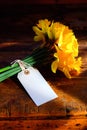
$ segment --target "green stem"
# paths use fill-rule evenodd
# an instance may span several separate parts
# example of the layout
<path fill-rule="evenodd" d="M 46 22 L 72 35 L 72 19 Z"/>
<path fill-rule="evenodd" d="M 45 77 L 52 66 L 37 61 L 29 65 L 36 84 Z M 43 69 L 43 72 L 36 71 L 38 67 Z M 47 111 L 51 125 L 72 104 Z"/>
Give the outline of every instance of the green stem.
<path fill-rule="evenodd" d="M 35 64 L 39 64 L 39 63 L 43 62 L 44 59 L 48 58 L 48 52 L 47 48 L 41 48 L 37 49 L 29 56 L 22 60 L 25 62 L 31 65 L 31 66 Z M 0 72 L 2 72 L 0 75 L 0 82 L 1 82 L 10 77 L 16 74 L 21 71 L 21 68 L 19 67 L 17 63 L 16 63 L 12 66 L 8 66 L 4 68 L 0 69 Z"/>
<path fill-rule="evenodd" d="M 41 48 L 36 49 L 31 55 L 23 59 L 24 62 L 28 62 L 29 61 L 29 62 L 35 62 L 35 59 L 37 60 L 40 57 L 40 55 L 43 55 L 43 52 L 45 52 L 46 47 L 45 49 L 41 49 Z M 18 65 L 16 62 L 14 65 L 6 66 L 6 67 L 0 69 L 0 73 L 4 72 L 3 72 L 8 70 L 17 67 Z M 34 59 L 34 58 L 36 58 Z"/>

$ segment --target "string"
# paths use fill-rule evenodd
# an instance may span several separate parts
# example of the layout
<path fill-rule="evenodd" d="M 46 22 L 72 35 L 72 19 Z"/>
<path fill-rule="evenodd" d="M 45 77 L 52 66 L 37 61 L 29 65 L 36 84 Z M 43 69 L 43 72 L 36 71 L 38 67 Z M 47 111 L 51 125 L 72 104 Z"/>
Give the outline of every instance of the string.
<path fill-rule="evenodd" d="M 14 64 L 18 63 L 22 71 L 24 71 L 25 74 L 28 74 L 29 72 L 30 71 L 26 69 L 31 66 L 31 65 L 21 60 L 18 59 L 12 62 L 11 63 L 13 67 L 14 65 Z"/>

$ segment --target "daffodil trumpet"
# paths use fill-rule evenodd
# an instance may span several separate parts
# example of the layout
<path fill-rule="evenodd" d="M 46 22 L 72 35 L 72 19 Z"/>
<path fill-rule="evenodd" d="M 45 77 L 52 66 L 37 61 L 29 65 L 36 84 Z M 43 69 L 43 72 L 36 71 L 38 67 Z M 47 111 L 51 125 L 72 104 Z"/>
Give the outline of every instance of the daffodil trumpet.
<path fill-rule="evenodd" d="M 36 35 L 34 37 L 34 41 L 42 43 L 40 47 L 34 51 L 33 52 L 31 55 L 23 59 L 23 61 L 24 61 L 30 64 L 30 65 L 34 65 L 38 64 L 39 65 L 42 61 L 42 64 L 46 64 L 50 63 L 51 65 L 51 69 L 53 73 L 56 73 L 57 70 L 59 70 L 63 72 L 67 78 L 72 78 L 72 76 L 75 76 L 79 74 L 81 70 L 81 63 L 82 65 L 81 57 L 78 56 L 79 52 L 79 45 L 77 40 L 75 36 L 73 31 L 69 27 L 65 25 L 60 23 L 60 22 L 49 21 L 48 19 L 43 19 L 45 20 L 39 20 L 37 25 L 36 23 L 36 26 L 33 26 L 33 31 L 34 31 Z M 8 66 L 4 68 L 0 69 L 0 81 L 2 81 L 11 76 L 12 76 L 20 71 L 20 68 L 17 63 L 16 64 L 12 66 Z"/>

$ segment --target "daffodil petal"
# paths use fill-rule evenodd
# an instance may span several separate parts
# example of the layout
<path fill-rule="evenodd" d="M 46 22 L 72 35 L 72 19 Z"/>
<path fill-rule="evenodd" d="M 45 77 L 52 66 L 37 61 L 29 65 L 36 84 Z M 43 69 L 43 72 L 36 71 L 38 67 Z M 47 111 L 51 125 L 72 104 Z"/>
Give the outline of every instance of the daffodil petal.
<path fill-rule="evenodd" d="M 63 71 L 66 77 L 70 79 L 71 79 L 71 76 L 69 72 L 66 68 L 63 68 Z"/>
<path fill-rule="evenodd" d="M 53 61 L 55 62 L 52 62 L 51 67 L 52 72 L 55 73 L 56 73 L 57 67 L 58 69 L 58 65 L 57 61 Z"/>

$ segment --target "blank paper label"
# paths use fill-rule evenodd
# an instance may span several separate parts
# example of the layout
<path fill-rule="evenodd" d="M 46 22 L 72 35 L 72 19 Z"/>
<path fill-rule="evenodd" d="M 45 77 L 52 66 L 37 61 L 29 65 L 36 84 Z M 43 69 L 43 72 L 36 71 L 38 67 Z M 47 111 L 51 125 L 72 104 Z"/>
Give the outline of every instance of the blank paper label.
<path fill-rule="evenodd" d="M 39 106 L 58 97 L 51 87 L 44 78 L 38 70 L 33 68 L 34 67 L 30 67 L 26 70 L 30 72 L 28 73 L 24 73 L 24 71 L 20 71 L 22 72 L 18 73 L 18 76 L 17 76 L 19 80 L 23 86 L 24 88 L 32 99 L 37 106 Z"/>

